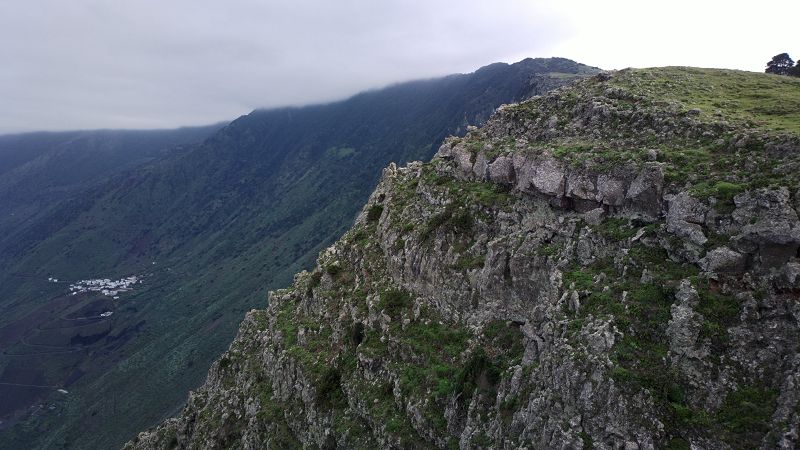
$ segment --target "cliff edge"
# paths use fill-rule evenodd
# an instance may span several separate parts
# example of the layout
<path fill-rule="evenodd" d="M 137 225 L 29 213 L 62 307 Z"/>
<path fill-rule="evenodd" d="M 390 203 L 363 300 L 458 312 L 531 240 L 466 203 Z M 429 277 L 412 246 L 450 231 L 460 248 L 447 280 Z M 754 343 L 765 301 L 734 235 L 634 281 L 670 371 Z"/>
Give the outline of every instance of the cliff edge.
<path fill-rule="evenodd" d="M 555 448 L 640 449 L 669 448 L 795 448 L 798 444 L 800 411 L 800 79 L 733 71 L 685 68 L 659 68 L 604 73 L 522 103 L 501 107 L 484 127 L 445 142 L 431 162 L 387 167 L 380 183 L 349 232 L 321 254 L 314 270 L 297 274 L 292 287 L 271 293 L 268 309 L 249 312 L 231 348 L 213 366 L 204 386 L 191 394 L 184 411 L 129 443 L 126 448 Z"/>

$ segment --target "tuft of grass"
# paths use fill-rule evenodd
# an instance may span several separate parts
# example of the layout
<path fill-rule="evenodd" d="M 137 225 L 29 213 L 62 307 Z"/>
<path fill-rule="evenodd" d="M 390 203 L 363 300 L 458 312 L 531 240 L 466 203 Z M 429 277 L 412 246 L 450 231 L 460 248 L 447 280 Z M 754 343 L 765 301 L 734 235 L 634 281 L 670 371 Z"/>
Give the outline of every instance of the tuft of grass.
<path fill-rule="evenodd" d="M 596 231 L 608 239 L 616 242 L 626 240 L 636 235 L 637 229 L 631 225 L 629 220 L 622 218 L 608 218 L 599 224 L 593 227 Z"/>
<path fill-rule="evenodd" d="M 461 255 L 458 259 L 456 263 L 455 268 L 459 270 L 467 270 L 479 268 L 483 267 L 485 263 L 485 256 L 481 255 L 474 256 L 472 255 Z"/>
<path fill-rule="evenodd" d="M 717 201 L 715 208 L 718 212 L 725 213 L 731 213 L 735 207 L 733 199 L 736 195 L 744 191 L 745 187 L 739 184 L 723 181 L 718 181 L 713 183 L 707 182 L 698 183 L 688 191 L 693 195 L 699 198 L 704 199 L 710 197 L 714 197 Z"/>
<path fill-rule="evenodd" d="M 538 254 L 545 256 L 553 256 L 559 253 L 563 249 L 563 244 L 550 243 L 552 244 L 546 244 L 541 246 L 537 251 Z"/>
<path fill-rule="evenodd" d="M 472 230 L 475 221 L 469 210 L 463 207 L 457 208 L 454 204 L 450 204 L 441 212 L 431 217 L 425 225 L 420 234 L 420 239 L 424 241 L 428 240 L 439 228 L 462 234 L 467 233 Z"/>

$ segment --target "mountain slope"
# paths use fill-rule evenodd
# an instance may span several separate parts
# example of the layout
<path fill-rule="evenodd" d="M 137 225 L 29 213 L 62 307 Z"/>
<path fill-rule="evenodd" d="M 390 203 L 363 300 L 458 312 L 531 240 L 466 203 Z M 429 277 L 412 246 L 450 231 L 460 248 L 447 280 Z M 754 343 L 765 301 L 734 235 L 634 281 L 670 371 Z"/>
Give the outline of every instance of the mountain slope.
<path fill-rule="evenodd" d="M 47 236 L 48 230 L 55 230 L 63 221 L 52 221 L 66 203 L 79 201 L 95 188 L 101 186 L 116 175 L 164 156 L 176 147 L 197 144 L 222 128 L 223 124 L 203 127 L 190 127 L 171 130 L 103 130 L 53 133 L 31 133 L 0 136 L 0 268 L 9 263 L 8 259 L 18 256 L 25 243 Z"/>
<path fill-rule="evenodd" d="M 362 94 L 335 104 L 254 112 L 235 121 L 198 146 L 174 153 L 118 177 L 69 214 L 70 220 L 43 239 L 29 244 L 0 280 L 5 331 L 24 328 L 12 351 L 30 352 L 29 343 L 66 345 L 87 358 L 60 361 L 62 377 L 43 373 L 45 384 L 71 383 L 67 397 L 50 396 L 47 403 L 55 408 L 41 410 L 0 436 L 0 444 L 54 447 L 109 448 L 175 411 L 189 389 L 200 383 L 211 362 L 228 346 L 245 311 L 263 303 L 267 289 L 287 284 L 295 271 L 311 266 L 315 255 L 348 228 L 377 181 L 380 169 L 390 162 L 430 158 L 446 135 L 463 133 L 467 125 L 482 122 L 497 106 L 542 92 L 598 70 L 558 58 L 491 65 L 470 74 L 402 84 Z M 71 281 L 98 278 L 116 279 L 137 274 L 143 281 L 117 300 L 89 293 L 65 299 L 65 286 L 46 282 L 48 276 Z M 108 310 L 114 314 L 93 324 L 91 333 L 73 329 L 55 336 L 47 330 L 77 316 L 94 316 Z M 0 361 L 12 376 L 16 367 L 10 357 Z M 11 273 L 32 275 L 28 278 L 11 277 Z"/>
<path fill-rule="evenodd" d="M 800 136 L 797 119 L 800 82 L 767 75 L 709 69 L 663 68 L 603 74 L 532 100 L 500 109 L 483 128 L 444 142 L 432 162 L 389 167 L 352 228 L 336 244 L 320 253 L 315 269 L 297 274 L 291 287 L 271 293 L 268 309 L 249 312 L 229 350 L 213 365 L 204 386 L 191 394 L 183 412 L 129 443 L 126 448 L 710 448 L 796 448 L 800 429 L 800 170 Z"/>

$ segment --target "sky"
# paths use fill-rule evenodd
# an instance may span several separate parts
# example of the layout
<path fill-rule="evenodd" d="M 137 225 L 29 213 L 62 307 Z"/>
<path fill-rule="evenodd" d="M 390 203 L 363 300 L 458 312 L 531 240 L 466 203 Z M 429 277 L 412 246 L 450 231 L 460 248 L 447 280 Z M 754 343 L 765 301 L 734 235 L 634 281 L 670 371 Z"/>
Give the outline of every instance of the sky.
<path fill-rule="evenodd" d="M 738 1 L 534 0 L 225 0 L 0 0 L 0 134 L 29 131 L 111 128 L 166 128 L 228 121 L 258 108 L 326 102 L 400 81 L 469 72 L 493 62 L 514 62 L 527 57 L 564 57 L 605 69 L 675 65 L 729 68 L 761 72 L 771 56 L 785 51 L 800 59 L 800 42 L 792 25 L 800 14 L 800 2 L 781 0 Z"/>

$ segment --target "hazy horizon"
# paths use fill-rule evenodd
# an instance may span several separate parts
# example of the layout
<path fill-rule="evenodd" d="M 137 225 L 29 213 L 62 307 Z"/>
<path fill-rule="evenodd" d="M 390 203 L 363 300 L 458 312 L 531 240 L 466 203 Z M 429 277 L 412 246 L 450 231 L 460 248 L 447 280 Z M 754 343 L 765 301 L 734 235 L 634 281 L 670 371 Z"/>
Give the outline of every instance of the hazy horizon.
<path fill-rule="evenodd" d="M 164 4 L 150 0 L 129 4 L 108 4 L 100 0 L 26 2 L 0 2 L 0 58 L 6 62 L 0 72 L 0 134 L 28 132 L 109 129 L 166 129 L 226 122 L 257 109 L 316 104 L 345 99 L 360 92 L 412 80 L 470 72 L 494 62 L 512 63 L 528 57 L 562 57 L 605 69 L 675 65 L 713 67 L 759 71 L 774 54 L 793 51 L 791 28 L 774 26 L 774 16 L 794 17 L 800 7 L 773 0 L 760 1 L 758 8 L 715 1 L 698 3 L 681 0 L 663 6 L 626 0 L 604 2 L 507 0 L 502 2 L 404 1 L 373 2 L 352 0 L 332 4 L 311 0 L 283 4 L 272 1 L 236 0 L 222 4 L 182 0 Z"/>

